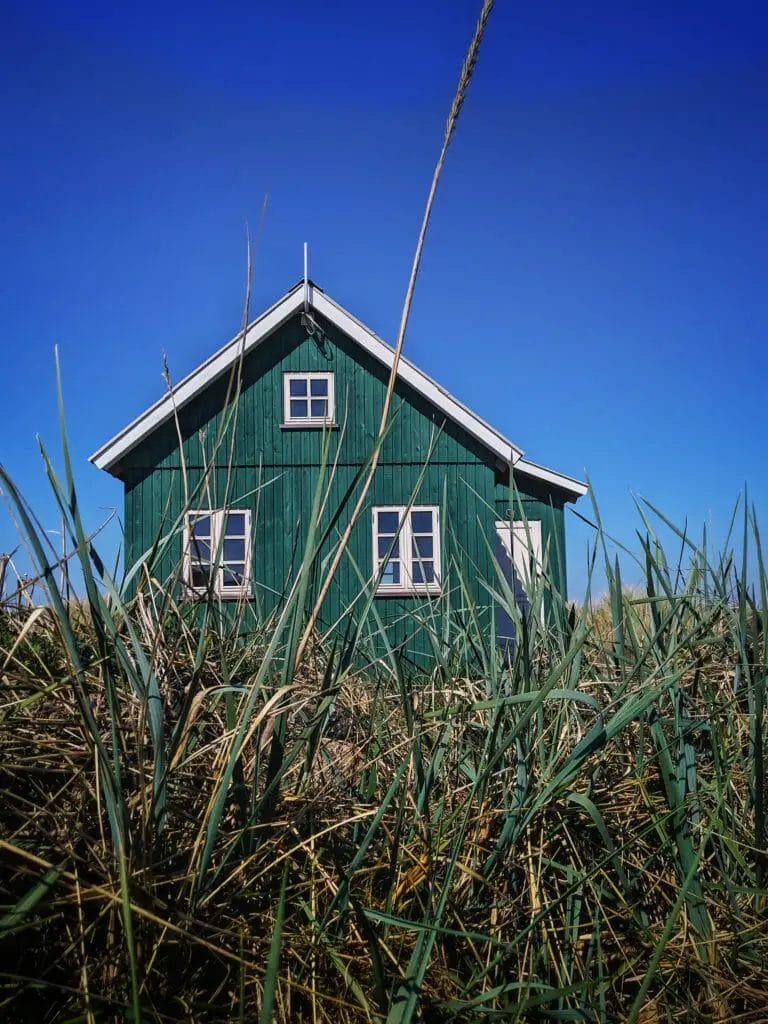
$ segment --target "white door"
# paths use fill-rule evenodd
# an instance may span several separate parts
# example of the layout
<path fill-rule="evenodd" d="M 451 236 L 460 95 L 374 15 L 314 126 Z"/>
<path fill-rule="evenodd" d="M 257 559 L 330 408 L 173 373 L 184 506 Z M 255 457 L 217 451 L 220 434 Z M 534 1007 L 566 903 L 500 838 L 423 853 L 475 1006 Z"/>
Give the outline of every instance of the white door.
<path fill-rule="evenodd" d="M 497 560 L 504 571 L 513 594 L 519 607 L 524 611 L 529 607 L 528 594 L 532 568 L 534 572 L 542 567 L 542 544 L 541 521 L 529 520 L 527 524 L 523 521 L 497 521 L 495 525 L 497 542 L 496 549 Z M 498 624 L 500 636 L 507 631 L 507 623 L 500 620 Z M 506 620 L 506 614 L 501 619 Z"/>
<path fill-rule="evenodd" d="M 530 582 L 531 567 L 541 570 L 542 558 L 542 545 L 541 522 L 536 520 L 529 520 L 527 524 L 523 521 L 515 521 L 510 524 L 508 521 L 497 521 L 496 530 L 499 540 L 506 553 L 507 557 L 511 560 L 523 586 L 527 589 Z"/>

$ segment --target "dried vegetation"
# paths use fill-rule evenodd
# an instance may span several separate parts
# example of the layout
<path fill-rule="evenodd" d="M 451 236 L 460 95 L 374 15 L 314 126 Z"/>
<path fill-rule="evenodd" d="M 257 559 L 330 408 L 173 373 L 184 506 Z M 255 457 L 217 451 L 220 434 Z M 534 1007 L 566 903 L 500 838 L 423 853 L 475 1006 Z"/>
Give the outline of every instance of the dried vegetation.
<path fill-rule="evenodd" d="M 458 615 L 435 641 L 436 661 L 429 673 L 407 676 L 394 650 L 360 671 L 365 639 L 352 651 L 316 644 L 301 664 L 290 653 L 312 607 L 311 587 L 259 636 L 244 637 L 211 605 L 191 624 L 148 574 L 130 601 L 92 574 L 85 603 L 61 600 L 2 614 L 0 937 L 3 951 L 0 1014 L 6 1020 L 285 1021 L 530 1020 L 761 1021 L 768 1005 L 764 740 L 766 656 L 766 578 L 760 566 L 755 600 L 746 568 L 727 553 L 713 562 L 685 538 L 685 558 L 670 567 L 647 513 L 644 522 L 645 593 L 623 591 L 616 566 L 605 560 L 611 592 L 600 607 L 567 608 L 549 593 L 546 569 L 527 620 L 509 603 L 521 637 L 510 662 L 498 652 L 482 608 Z M 745 516 L 745 539 L 759 553 L 755 520 Z M 501 577 L 494 601 L 510 598 Z M 552 605 L 543 626 L 537 602 Z M 86 576 L 94 552 L 84 543 Z"/>

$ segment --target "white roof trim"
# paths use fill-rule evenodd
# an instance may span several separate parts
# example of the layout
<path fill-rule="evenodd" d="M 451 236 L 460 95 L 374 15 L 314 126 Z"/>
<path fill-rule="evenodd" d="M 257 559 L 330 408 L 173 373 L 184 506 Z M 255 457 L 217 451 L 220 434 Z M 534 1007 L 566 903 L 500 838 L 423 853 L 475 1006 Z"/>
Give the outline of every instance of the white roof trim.
<path fill-rule="evenodd" d="M 181 381 L 168 393 L 156 402 L 90 456 L 89 460 L 101 469 L 110 470 L 128 452 L 141 442 L 153 430 L 172 417 L 175 408 L 180 409 L 210 383 L 227 371 L 239 358 L 241 351 L 247 352 L 265 337 L 280 326 L 303 306 L 303 297 L 301 287 L 297 286 L 249 325 L 243 338 L 242 332 L 211 356 Z"/>
<path fill-rule="evenodd" d="M 587 484 L 570 477 L 556 472 L 524 459 L 520 459 L 514 466 L 515 472 L 530 476 L 552 484 L 576 496 L 584 496 L 588 490 Z"/>
<path fill-rule="evenodd" d="M 101 469 L 112 470 L 125 455 L 147 437 L 153 430 L 172 417 L 175 409 L 181 409 L 208 385 L 221 376 L 237 361 L 241 353 L 246 354 L 257 346 L 292 316 L 301 311 L 304 304 L 304 283 L 300 282 L 247 327 L 244 340 L 241 333 L 210 357 L 175 386 L 172 392 L 165 395 L 90 456 L 90 461 Z M 577 495 L 586 493 L 585 485 L 522 459 L 523 451 L 451 395 L 403 356 L 398 367 L 398 378 L 407 383 L 504 462 Z M 392 366 L 395 351 L 373 332 L 311 282 L 308 284 L 309 305 L 347 335 L 388 369 Z"/>
<path fill-rule="evenodd" d="M 299 284 L 248 326 L 244 340 L 240 334 L 203 363 L 174 387 L 172 392 L 164 396 L 90 456 L 90 460 L 99 468 L 108 470 L 150 433 L 173 415 L 174 407 L 179 410 L 210 383 L 225 373 L 237 360 L 241 351 L 248 353 L 293 315 L 303 308 L 303 285 Z M 405 358 L 401 358 L 398 376 L 501 459 L 514 464 L 522 457 L 523 451 L 476 415 Z M 310 282 L 309 289 L 309 305 L 349 336 L 387 368 L 391 368 L 394 357 L 394 350 L 352 315 Z"/>
<path fill-rule="evenodd" d="M 406 382 L 491 451 L 506 462 L 516 463 L 523 456 L 523 451 L 452 396 L 431 378 L 402 356 L 398 368 L 398 378 Z M 311 303 L 313 307 L 390 370 L 394 360 L 394 350 L 355 317 L 320 290 L 311 288 Z"/>

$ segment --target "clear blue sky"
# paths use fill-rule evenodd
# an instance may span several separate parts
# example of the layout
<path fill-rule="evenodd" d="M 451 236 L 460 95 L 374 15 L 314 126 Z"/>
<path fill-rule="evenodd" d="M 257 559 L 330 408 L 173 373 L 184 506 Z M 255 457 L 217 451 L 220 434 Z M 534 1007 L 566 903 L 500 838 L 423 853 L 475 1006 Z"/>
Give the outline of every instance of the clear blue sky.
<path fill-rule="evenodd" d="M 460 64 L 479 6 L 476 2 L 184 5 L 5 2 L 0 45 L 0 366 L 5 410 L 1 456 L 48 527 L 56 528 L 34 434 L 57 446 L 52 346 L 61 345 L 69 422 L 83 506 L 91 526 L 121 501 L 121 484 L 85 463 L 90 452 L 162 393 L 161 351 L 177 379 L 238 330 L 243 295 L 245 223 L 255 231 L 265 192 L 270 197 L 255 269 L 252 311 L 258 312 L 301 276 L 301 242 L 310 241 L 312 276 L 385 338 L 395 333 L 423 203 Z M 632 492 L 649 496 L 675 519 L 722 528 L 745 480 L 766 521 L 768 486 L 765 470 L 768 297 L 768 11 L 764 3 L 497 3 L 438 196 L 405 349 L 408 356 L 524 448 L 529 457 L 572 475 L 590 474 L 611 532 L 630 541 L 635 527 Z M 575 520 L 569 528 L 571 592 L 583 587 L 586 533 Z M 0 551 L 15 544 L 13 528 L 2 515 Z M 114 554 L 120 537 L 113 527 L 102 547 Z"/>

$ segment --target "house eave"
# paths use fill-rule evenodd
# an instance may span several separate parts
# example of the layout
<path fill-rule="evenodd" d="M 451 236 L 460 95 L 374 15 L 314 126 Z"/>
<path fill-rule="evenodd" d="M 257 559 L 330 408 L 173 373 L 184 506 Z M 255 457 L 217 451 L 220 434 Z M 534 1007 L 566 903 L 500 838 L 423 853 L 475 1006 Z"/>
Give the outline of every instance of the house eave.
<path fill-rule="evenodd" d="M 506 463 L 514 465 L 523 457 L 524 451 L 504 436 L 406 358 L 401 356 L 397 377 L 409 384 L 421 395 L 442 411 L 454 422 L 458 424 Z M 310 294 L 313 308 L 354 340 L 387 368 L 391 369 L 394 358 L 394 349 L 359 320 L 318 288 L 317 294 Z"/>
<path fill-rule="evenodd" d="M 242 331 L 187 375 L 169 391 L 89 456 L 89 461 L 99 468 L 113 473 L 122 458 L 148 436 L 150 432 L 169 419 L 209 384 L 226 372 L 242 352 L 247 352 L 266 336 L 278 328 L 301 308 L 303 300 L 301 292 L 301 285 L 297 284 L 284 296 L 247 326 L 244 336 Z M 251 338 L 258 331 L 258 339 Z"/>
<path fill-rule="evenodd" d="M 227 372 L 240 356 L 248 353 L 304 307 L 304 282 L 299 282 L 271 307 L 249 324 L 246 329 L 217 351 L 91 455 L 88 460 L 98 468 L 119 476 L 121 460 L 154 430 L 172 417 L 209 384 Z M 523 451 L 478 416 L 407 359 L 401 357 L 397 375 L 505 463 L 514 467 L 522 459 Z M 311 308 L 349 336 L 387 368 L 391 369 L 394 358 L 394 350 L 359 320 L 325 294 L 321 288 L 310 281 L 308 288 L 308 297 Z"/>
<path fill-rule="evenodd" d="M 521 458 L 514 466 L 515 473 L 523 474 L 554 486 L 563 491 L 569 496 L 567 500 L 574 501 L 578 498 L 584 496 L 588 490 L 588 484 L 540 465 Z"/>

